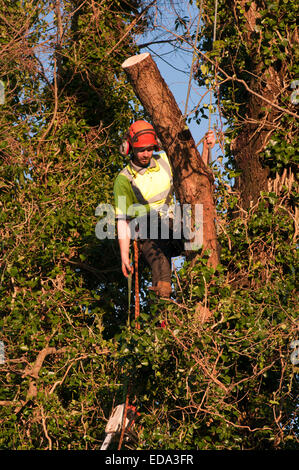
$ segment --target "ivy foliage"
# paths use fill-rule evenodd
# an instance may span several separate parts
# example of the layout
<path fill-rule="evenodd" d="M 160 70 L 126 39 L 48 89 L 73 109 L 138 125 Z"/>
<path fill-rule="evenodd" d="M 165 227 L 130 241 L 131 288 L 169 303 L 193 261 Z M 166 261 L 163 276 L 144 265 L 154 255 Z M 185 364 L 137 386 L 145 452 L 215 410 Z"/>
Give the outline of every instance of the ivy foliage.
<path fill-rule="evenodd" d="M 295 449 L 297 445 L 298 429 L 296 416 L 298 388 L 298 367 L 291 362 L 291 343 L 297 336 L 297 303 L 296 294 L 297 260 L 294 256 L 294 246 L 287 240 L 294 230 L 289 218 L 265 195 L 258 210 L 240 220 L 235 220 L 219 238 L 222 246 L 221 266 L 215 271 L 207 265 L 208 256 L 202 256 L 191 266 L 187 263 L 180 271 L 176 291 L 177 297 L 171 301 L 161 301 L 140 315 L 140 330 L 135 330 L 134 325 L 123 333 L 120 351 L 128 368 L 127 373 L 134 385 L 134 396 L 142 411 L 142 429 L 139 442 L 140 449 L 149 449 L 246 450 Z M 204 321 L 205 315 L 209 315 L 208 320 Z M 161 327 L 164 320 L 167 327 Z"/>
<path fill-rule="evenodd" d="M 216 103 L 226 121 L 227 126 L 226 133 L 229 143 L 240 136 L 242 129 L 250 122 L 252 133 L 255 129 L 259 134 L 267 131 L 271 137 L 266 140 L 267 145 L 260 152 L 259 157 L 274 176 L 277 171 L 280 175 L 286 167 L 295 171 L 298 162 L 297 151 L 297 124 L 298 84 L 296 80 L 298 76 L 298 44 L 296 19 L 298 15 L 298 6 L 295 1 L 292 5 L 280 0 L 251 2 L 219 0 L 217 4 L 217 15 L 215 19 L 215 2 L 208 0 L 204 4 L 204 26 L 202 30 L 201 51 L 205 52 L 207 60 L 200 56 L 197 77 L 199 84 L 208 84 L 217 90 Z M 213 42 L 213 30 L 216 25 L 216 37 Z M 227 148 L 227 157 L 231 156 L 231 149 Z M 200 110 L 206 118 L 204 107 Z M 236 166 L 236 162 L 232 159 L 232 165 Z M 273 121 L 278 124 L 273 126 Z"/>
<path fill-rule="evenodd" d="M 113 341 L 103 338 L 104 322 L 109 326 L 116 315 L 121 322 L 127 313 L 127 297 L 120 269 L 118 250 L 113 240 L 100 240 L 95 237 L 96 209 L 100 203 L 111 203 L 113 179 L 123 165 L 118 152 L 121 134 L 138 114 L 138 108 L 131 90 L 122 74 L 120 65 L 130 53 L 134 55 L 135 47 L 130 37 L 121 42 L 128 23 L 137 15 L 137 2 L 81 2 L 61 2 L 59 11 L 53 8 L 55 2 L 8 2 L 3 0 L 1 6 L 6 15 L 0 24 L 3 53 L 1 57 L 1 78 L 5 84 L 5 102 L 1 107 L 1 295 L 0 308 L 1 340 L 5 350 L 5 359 L 1 367 L 1 449 L 68 449 L 93 448 L 101 439 L 105 422 L 118 395 L 123 396 L 119 378 L 121 369 L 110 356 L 115 348 Z M 62 23 L 63 37 L 58 35 Z"/>
<path fill-rule="evenodd" d="M 213 165 L 216 186 L 217 221 L 221 251 L 221 265 L 215 271 L 208 266 L 208 254 L 201 253 L 193 263 L 188 263 L 174 276 L 175 298 L 145 307 L 140 316 L 141 329 L 137 331 L 133 325 L 120 336 L 121 352 L 128 367 L 127 373 L 134 385 L 133 396 L 142 412 L 142 430 L 139 437 L 139 449 L 226 449 L 245 450 L 296 449 L 298 444 L 298 364 L 292 360 L 292 346 L 298 338 L 297 280 L 298 270 L 297 236 L 298 232 L 296 168 L 297 138 L 296 106 L 292 84 L 297 74 L 295 28 L 296 5 L 291 12 L 288 4 L 279 1 L 269 2 L 239 2 L 220 0 L 218 4 L 217 37 L 213 42 L 215 2 L 202 2 L 204 23 L 200 45 L 197 78 L 199 84 L 216 88 L 215 103 L 226 122 L 225 141 L 221 139 L 223 129 L 217 129 L 225 164 L 220 157 Z M 241 170 L 230 145 L 242 137 L 245 146 L 258 134 L 266 136 L 261 142 L 263 150 L 253 156 L 268 170 L 267 186 L 245 211 L 241 193 L 231 183 L 251 168 L 245 164 Z M 208 118 L 206 105 L 195 110 L 195 118 L 199 124 L 202 118 Z M 274 78 L 280 86 L 275 97 L 263 92 L 273 85 Z M 255 28 L 249 28 L 249 14 L 254 15 Z M 188 32 L 187 21 L 177 21 Z M 166 321 L 166 328 L 160 327 Z"/>

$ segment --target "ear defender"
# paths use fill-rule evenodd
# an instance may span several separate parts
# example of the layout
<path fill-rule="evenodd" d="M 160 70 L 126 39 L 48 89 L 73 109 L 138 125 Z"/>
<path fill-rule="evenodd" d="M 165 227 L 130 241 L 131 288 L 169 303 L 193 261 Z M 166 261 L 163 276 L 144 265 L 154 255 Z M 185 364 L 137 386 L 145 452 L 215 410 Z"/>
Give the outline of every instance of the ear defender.
<path fill-rule="evenodd" d="M 130 144 L 128 140 L 129 139 L 124 139 L 121 144 L 119 150 L 121 154 L 121 155 L 126 156 L 129 154 L 131 145 Z"/>
<path fill-rule="evenodd" d="M 130 136 L 128 131 L 124 136 L 119 149 L 121 155 L 126 156 L 128 155 L 132 148 Z"/>

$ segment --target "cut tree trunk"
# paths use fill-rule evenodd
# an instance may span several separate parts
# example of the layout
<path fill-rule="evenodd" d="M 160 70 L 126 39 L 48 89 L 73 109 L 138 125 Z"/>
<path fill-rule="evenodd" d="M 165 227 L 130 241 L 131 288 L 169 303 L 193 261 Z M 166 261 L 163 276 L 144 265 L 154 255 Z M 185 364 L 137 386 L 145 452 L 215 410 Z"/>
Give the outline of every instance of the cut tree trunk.
<path fill-rule="evenodd" d="M 171 92 L 162 77 L 154 61 L 149 53 L 143 53 L 127 59 L 122 65 L 133 87 L 134 91 L 148 114 L 165 151 L 169 158 L 173 170 L 175 194 L 181 205 L 190 204 L 194 215 L 195 204 L 202 204 L 203 210 L 203 242 L 202 249 L 210 251 L 209 264 L 214 267 L 218 264 L 219 258 L 215 220 L 216 214 L 214 198 L 214 180 L 212 172 L 204 163 L 197 149 L 193 138 L 187 126 L 180 110 Z"/>

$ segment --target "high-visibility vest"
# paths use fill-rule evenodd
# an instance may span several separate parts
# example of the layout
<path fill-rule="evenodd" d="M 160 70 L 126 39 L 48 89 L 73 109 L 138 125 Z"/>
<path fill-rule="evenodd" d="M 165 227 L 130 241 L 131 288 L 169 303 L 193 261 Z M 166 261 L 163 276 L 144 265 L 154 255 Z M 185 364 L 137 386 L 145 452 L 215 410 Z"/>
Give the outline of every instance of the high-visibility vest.
<path fill-rule="evenodd" d="M 116 213 L 116 218 L 133 218 L 140 214 L 144 210 L 148 212 L 153 210 L 158 212 L 162 211 L 165 212 L 165 208 L 173 205 L 173 180 L 171 167 L 166 154 L 163 152 L 152 157 L 149 167 L 145 168 L 136 167 L 132 162 L 123 169 L 115 180 L 114 189 L 114 193 Z"/>

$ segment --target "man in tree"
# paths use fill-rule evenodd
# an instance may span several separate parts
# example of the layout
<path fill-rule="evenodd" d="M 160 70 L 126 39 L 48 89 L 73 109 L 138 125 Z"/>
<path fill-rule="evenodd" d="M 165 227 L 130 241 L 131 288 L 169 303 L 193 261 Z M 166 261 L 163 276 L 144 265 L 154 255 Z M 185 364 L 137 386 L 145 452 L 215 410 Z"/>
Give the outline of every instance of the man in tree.
<path fill-rule="evenodd" d="M 140 241 L 140 249 L 142 254 L 152 270 L 152 289 L 158 296 L 169 297 L 171 293 L 171 258 L 180 255 L 183 250 L 183 243 L 181 237 L 181 229 L 177 233 L 174 227 L 174 199 L 171 168 L 167 155 L 163 152 L 159 152 L 160 148 L 157 136 L 151 124 L 141 120 L 132 124 L 121 147 L 121 153 L 126 156 L 131 152 L 131 161 L 118 175 L 114 184 L 114 192 L 118 237 L 121 255 L 122 271 L 126 277 L 132 272 L 133 268 L 130 263 L 129 254 L 130 240 L 138 234 Z M 207 165 L 208 159 L 208 149 L 215 145 L 215 137 L 212 130 L 205 135 L 202 158 Z"/>

